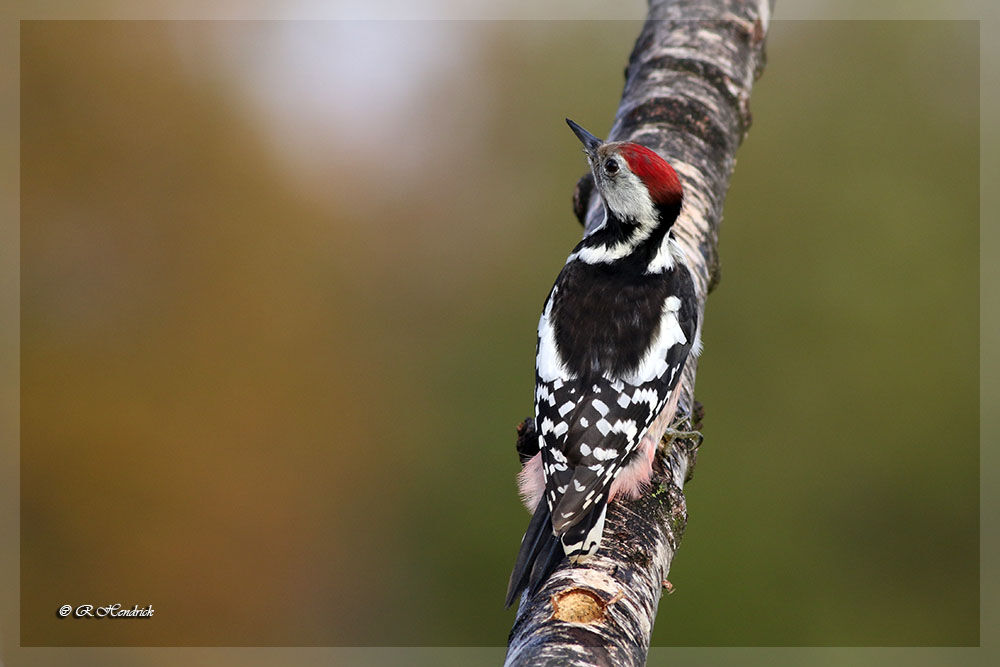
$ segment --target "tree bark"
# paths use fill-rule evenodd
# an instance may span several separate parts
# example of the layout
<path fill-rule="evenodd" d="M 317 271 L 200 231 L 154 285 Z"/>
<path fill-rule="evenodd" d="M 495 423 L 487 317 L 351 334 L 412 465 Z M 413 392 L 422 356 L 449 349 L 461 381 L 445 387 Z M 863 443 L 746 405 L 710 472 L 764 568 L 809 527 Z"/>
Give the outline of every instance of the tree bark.
<path fill-rule="evenodd" d="M 674 229 L 677 240 L 685 250 L 695 283 L 700 321 L 704 322 L 705 298 L 720 278 L 717 244 L 723 204 L 738 147 L 750 126 L 749 93 L 764 64 L 764 40 L 768 29 L 772 0 L 650 0 L 648 17 L 628 62 L 624 92 L 608 140 L 631 140 L 655 149 L 668 160 L 683 181 L 684 205 Z M 638 500 L 610 504 L 600 552 L 584 565 L 562 564 L 535 597 L 522 599 L 509 640 L 506 665 L 644 665 L 662 589 L 671 588 L 666 576 L 688 520 L 683 488 L 693 469 L 697 446 L 690 441 L 674 440 L 657 456 L 650 495 Z M 600 222 L 600 203 L 589 175 L 581 179 L 574 197 L 574 209 L 589 231 Z M 688 414 L 694 404 L 696 360 L 692 357 L 685 366 L 678 414 Z M 530 423 L 520 434 L 519 449 L 530 434 Z"/>

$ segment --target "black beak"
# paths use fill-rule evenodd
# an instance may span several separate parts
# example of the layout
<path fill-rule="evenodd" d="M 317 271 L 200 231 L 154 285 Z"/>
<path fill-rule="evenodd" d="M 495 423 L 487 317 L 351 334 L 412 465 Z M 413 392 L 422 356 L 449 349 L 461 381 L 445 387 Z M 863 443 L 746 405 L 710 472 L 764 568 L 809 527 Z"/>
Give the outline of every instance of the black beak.
<path fill-rule="evenodd" d="M 594 155 L 598 147 L 604 142 L 571 120 L 567 118 L 566 122 L 583 144 L 588 154 Z"/>

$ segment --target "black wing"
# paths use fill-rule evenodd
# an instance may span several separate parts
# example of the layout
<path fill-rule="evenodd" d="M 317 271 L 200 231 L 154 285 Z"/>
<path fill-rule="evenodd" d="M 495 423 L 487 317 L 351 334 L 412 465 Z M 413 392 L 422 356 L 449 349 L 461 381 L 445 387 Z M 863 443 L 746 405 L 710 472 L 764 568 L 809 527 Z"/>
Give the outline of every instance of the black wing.
<path fill-rule="evenodd" d="M 603 522 L 603 510 L 611 484 L 654 420 L 664 408 L 676 388 L 696 335 L 697 321 L 692 280 L 685 266 L 673 271 L 670 294 L 665 305 L 660 327 L 644 360 L 634 372 L 621 379 L 600 378 L 585 382 L 568 377 L 547 381 L 536 375 L 536 422 L 546 482 L 545 501 L 551 513 L 553 530 L 561 537 L 569 555 L 576 551 L 587 554 L 600 540 L 600 534 L 591 535 L 592 529 Z M 588 528 L 570 531 L 581 523 Z"/>

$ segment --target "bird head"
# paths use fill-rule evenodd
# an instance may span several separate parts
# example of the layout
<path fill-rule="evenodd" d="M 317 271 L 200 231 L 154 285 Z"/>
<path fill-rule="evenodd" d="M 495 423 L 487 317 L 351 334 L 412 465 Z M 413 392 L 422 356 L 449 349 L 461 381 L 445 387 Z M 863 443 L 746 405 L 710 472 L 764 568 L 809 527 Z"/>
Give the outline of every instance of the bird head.
<path fill-rule="evenodd" d="M 583 144 L 597 188 L 610 212 L 621 221 L 639 224 L 662 218 L 661 212 L 671 211 L 670 219 L 661 222 L 672 223 L 679 210 L 682 198 L 682 188 L 675 170 L 659 155 L 651 149 L 633 142 L 604 142 L 571 120 L 565 120 Z"/>

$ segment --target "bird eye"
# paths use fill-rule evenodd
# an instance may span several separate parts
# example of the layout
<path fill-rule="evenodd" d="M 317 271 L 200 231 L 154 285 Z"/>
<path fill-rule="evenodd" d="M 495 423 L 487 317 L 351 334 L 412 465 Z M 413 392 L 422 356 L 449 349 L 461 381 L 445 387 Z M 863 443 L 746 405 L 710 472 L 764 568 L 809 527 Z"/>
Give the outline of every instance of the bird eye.
<path fill-rule="evenodd" d="M 619 171 L 619 165 L 614 159 L 610 159 L 605 162 L 604 167 L 607 174 L 612 175 Z"/>

